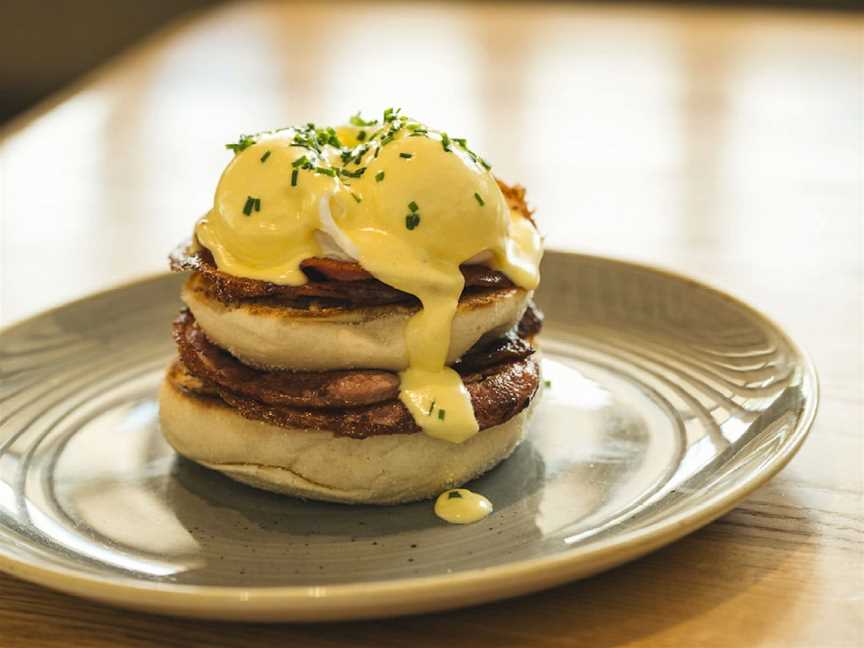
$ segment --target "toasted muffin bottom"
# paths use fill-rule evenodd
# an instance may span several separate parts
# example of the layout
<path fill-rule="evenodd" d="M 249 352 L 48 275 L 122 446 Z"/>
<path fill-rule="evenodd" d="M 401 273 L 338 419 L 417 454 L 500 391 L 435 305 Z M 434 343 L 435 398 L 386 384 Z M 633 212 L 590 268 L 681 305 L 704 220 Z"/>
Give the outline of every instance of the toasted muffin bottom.
<path fill-rule="evenodd" d="M 164 437 L 181 455 L 241 482 L 270 491 L 304 498 L 345 503 L 372 504 L 395 504 L 434 497 L 442 491 L 462 484 L 489 470 L 511 454 L 521 440 L 538 392 L 529 406 L 502 424 L 484 430 L 462 444 L 452 444 L 421 433 L 377 436 L 359 439 L 311 429 L 289 429 L 245 417 L 219 399 L 190 393 L 165 380 L 160 390 L 160 419 Z"/>

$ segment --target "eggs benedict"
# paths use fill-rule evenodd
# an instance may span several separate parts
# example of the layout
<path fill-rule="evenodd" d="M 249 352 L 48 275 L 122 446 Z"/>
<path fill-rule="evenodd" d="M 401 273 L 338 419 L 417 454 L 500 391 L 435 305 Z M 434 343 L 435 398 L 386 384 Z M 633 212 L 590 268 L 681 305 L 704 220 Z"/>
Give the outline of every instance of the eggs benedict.
<path fill-rule="evenodd" d="M 229 146 L 235 154 L 217 185 L 213 207 L 196 223 L 192 240 L 171 254 L 172 269 L 192 272 L 181 293 L 186 307 L 173 326 L 179 352 L 162 385 L 160 407 L 163 433 L 180 454 L 254 486 L 303 497 L 342 502 L 393 503 L 431 497 L 485 472 L 511 453 L 519 442 L 541 384 L 532 342 L 543 320 L 530 301 L 538 282 L 542 243 L 521 191 L 496 180 L 488 163 L 459 139 L 388 109 L 378 121 L 355 116 L 343 127 L 320 128 L 310 124 L 243 137 Z"/>

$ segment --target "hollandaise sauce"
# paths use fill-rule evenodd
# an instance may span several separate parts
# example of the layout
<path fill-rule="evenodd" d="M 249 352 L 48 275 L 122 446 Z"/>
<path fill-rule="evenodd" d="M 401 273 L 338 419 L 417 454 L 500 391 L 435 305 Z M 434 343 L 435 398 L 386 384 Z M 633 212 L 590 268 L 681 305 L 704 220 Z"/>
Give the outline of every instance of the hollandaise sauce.
<path fill-rule="evenodd" d="M 452 323 L 465 282 L 459 265 L 480 258 L 509 277 L 518 286 L 531 291 L 537 286 L 542 249 L 539 234 L 527 219 L 511 211 L 486 162 L 467 147 L 467 143 L 388 110 L 381 120 L 366 121 L 358 117 L 339 129 L 308 126 L 243 137 L 230 147 L 237 153 L 218 183 L 213 209 L 196 225 L 196 240 L 211 251 L 220 270 L 235 275 L 295 286 L 307 281 L 299 265 L 306 258 L 325 255 L 356 261 L 376 279 L 416 297 L 422 306 L 404 328 L 409 365 L 401 374 L 400 398 L 425 433 L 457 444 L 479 432 L 470 397 L 457 372 L 446 366 Z"/>
<path fill-rule="evenodd" d="M 479 521 L 493 512 L 493 505 L 486 497 L 466 489 L 461 488 L 448 490 L 439 495 L 435 503 L 434 510 L 438 517 L 450 523 L 457 524 L 467 524 Z"/>

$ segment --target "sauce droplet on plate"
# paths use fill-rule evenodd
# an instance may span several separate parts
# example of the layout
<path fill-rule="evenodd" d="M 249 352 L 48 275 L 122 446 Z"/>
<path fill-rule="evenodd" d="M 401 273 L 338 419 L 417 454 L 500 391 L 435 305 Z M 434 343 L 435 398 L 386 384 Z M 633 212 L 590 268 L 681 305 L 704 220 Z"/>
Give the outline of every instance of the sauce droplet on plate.
<path fill-rule="evenodd" d="M 436 500 L 434 508 L 435 514 L 440 518 L 450 523 L 457 524 L 467 524 L 479 521 L 493 512 L 493 505 L 485 496 L 461 488 L 444 491 Z"/>

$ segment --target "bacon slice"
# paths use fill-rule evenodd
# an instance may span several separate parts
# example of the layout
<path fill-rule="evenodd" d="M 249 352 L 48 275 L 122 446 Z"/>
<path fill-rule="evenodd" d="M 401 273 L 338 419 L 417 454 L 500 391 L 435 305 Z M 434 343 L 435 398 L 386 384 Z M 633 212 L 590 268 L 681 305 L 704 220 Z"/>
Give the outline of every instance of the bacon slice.
<path fill-rule="evenodd" d="M 536 228 L 536 223 L 533 217 L 533 211 L 528 206 L 525 200 L 526 190 L 522 185 L 509 185 L 496 178 L 497 183 L 503 194 L 511 210 L 516 211 L 531 222 Z"/>
<path fill-rule="evenodd" d="M 352 282 L 372 279 L 372 275 L 356 262 L 328 258 L 316 257 L 304 260 L 301 264 L 301 268 L 305 271 L 313 271 L 308 273 L 314 277 L 316 272 L 324 279 Z"/>
<path fill-rule="evenodd" d="M 358 264 L 330 259 L 308 259 L 301 264 L 310 281 L 300 286 L 290 286 L 235 276 L 218 270 L 210 252 L 205 249 L 190 253 L 187 242 L 174 250 L 170 256 L 170 268 L 175 271 L 191 271 L 199 273 L 209 291 L 219 300 L 228 303 L 264 297 L 280 297 L 298 301 L 313 299 L 321 299 L 357 306 L 368 306 L 410 302 L 415 302 L 416 298 L 370 277 Z M 514 285 L 503 273 L 481 266 L 470 265 L 460 267 L 465 280 L 466 291 L 494 288 L 508 288 Z M 336 275 L 351 278 L 337 279 Z"/>

